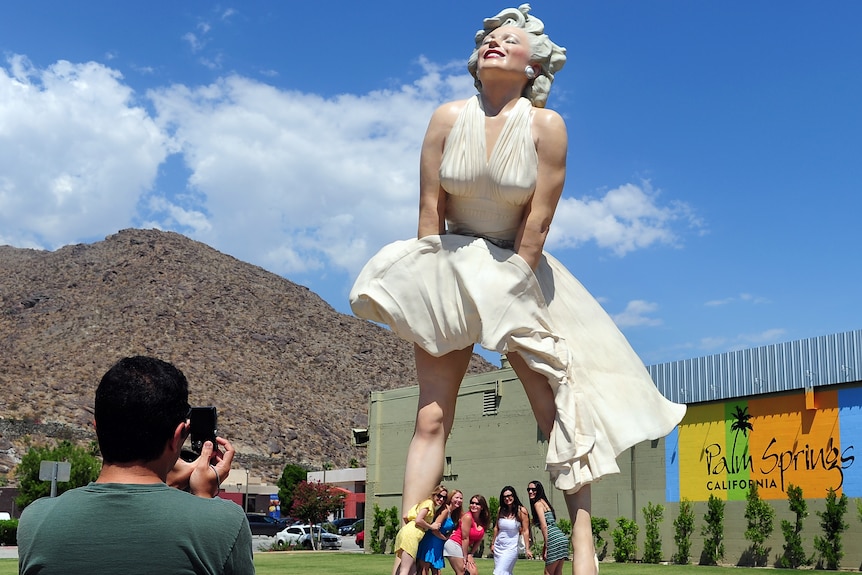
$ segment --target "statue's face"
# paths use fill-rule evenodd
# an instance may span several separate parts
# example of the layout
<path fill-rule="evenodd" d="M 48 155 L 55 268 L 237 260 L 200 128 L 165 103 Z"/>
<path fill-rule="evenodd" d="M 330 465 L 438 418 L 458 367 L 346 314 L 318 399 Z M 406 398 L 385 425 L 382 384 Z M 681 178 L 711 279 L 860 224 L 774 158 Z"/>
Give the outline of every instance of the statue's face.
<path fill-rule="evenodd" d="M 519 80 L 525 79 L 524 73 L 525 69 L 530 63 L 530 56 L 531 50 L 528 34 L 525 30 L 514 26 L 504 26 L 492 31 L 486 35 L 478 50 L 478 72 L 481 76 L 492 71 L 504 71 L 516 74 Z"/>

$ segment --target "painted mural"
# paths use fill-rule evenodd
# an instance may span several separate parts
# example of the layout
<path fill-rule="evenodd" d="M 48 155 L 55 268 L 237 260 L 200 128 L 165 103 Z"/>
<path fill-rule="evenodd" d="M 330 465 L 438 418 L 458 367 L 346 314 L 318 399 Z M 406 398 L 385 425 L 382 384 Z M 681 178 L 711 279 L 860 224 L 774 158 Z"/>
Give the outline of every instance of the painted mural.
<path fill-rule="evenodd" d="M 787 499 L 786 490 L 789 484 L 801 487 L 806 498 L 824 498 L 829 488 L 853 498 L 862 496 L 862 457 L 862 386 L 830 390 L 825 388 L 775 396 L 768 396 L 699 405 L 690 405 L 683 421 L 665 441 L 667 469 L 667 501 L 679 501 L 681 497 L 694 501 L 705 501 L 712 495 L 727 500 L 744 500 L 751 484 L 756 483 L 763 499 Z"/>

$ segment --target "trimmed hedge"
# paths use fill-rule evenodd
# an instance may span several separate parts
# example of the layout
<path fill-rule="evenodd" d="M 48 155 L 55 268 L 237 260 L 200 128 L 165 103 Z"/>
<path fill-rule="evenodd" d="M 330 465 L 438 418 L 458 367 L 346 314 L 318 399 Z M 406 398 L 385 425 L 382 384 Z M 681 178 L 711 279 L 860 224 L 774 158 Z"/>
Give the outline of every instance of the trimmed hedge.
<path fill-rule="evenodd" d="M 0 545 L 8 545 L 13 546 L 17 545 L 17 537 L 18 519 L 12 519 L 10 520 L 0 520 Z"/>

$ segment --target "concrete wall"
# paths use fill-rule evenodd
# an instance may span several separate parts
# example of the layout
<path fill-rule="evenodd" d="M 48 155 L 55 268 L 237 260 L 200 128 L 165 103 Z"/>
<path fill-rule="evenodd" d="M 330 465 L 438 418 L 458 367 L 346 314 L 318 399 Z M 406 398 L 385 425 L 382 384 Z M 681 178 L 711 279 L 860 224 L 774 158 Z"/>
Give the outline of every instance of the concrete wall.
<path fill-rule="evenodd" d="M 547 475 L 544 471 L 544 458 L 546 443 L 539 433 L 521 385 L 510 370 L 468 377 L 462 385 L 455 416 L 456 422 L 447 444 L 443 483 L 451 489 L 460 489 L 468 497 L 475 493 L 498 497 L 503 485 L 512 484 L 522 497 L 526 499 L 526 484 L 535 478 L 547 483 Z M 400 506 L 405 457 L 413 431 L 419 388 L 410 387 L 372 395 L 369 417 L 369 442 L 367 462 L 367 517 L 372 515 L 374 502 L 382 508 Z M 486 393 L 496 393 L 497 399 L 497 415 L 483 415 Z"/>

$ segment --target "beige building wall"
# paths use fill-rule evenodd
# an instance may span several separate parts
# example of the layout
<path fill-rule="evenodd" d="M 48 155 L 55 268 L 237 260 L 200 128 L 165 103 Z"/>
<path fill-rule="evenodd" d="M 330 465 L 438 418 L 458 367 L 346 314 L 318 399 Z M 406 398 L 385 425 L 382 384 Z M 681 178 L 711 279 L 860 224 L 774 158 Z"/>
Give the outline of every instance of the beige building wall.
<path fill-rule="evenodd" d="M 547 445 L 538 428 L 519 380 L 509 367 L 498 371 L 465 377 L 460 389 L 453 430 L 447 443 L 443 483 L 451 489 L 461 489 L 467 498 L 476 493 L 499 498 L 500 491 L 504 485 L 513 485 L 522 501 L 526 500 L 526 484 L 535 479 L 542 481 L 559 518 L 568 518 L 563 496 L 552 487 L 543 465 Z M 607 518 L 611 527 L 603 536 L 609 542 L 618 517 L 635 518 L 639 526 L 638 556 L 642 556 L 645 537 L 643 510 L 649 503 L 662 504 L 665 509 L 661 526 L 663 555 L 667 561 L 676 550 L 673 523 L 678 513 L 678 503 L 666 503 L 665 480 L 666 458 L 664 439 L 639 444 L 621 454 L 617 460 L 621 473 L 608 476 L 593 485 L 593 516 Z M 366 529 L 372 528 L 374 504 L 381 508 L 400 507 L 405 458 L 413 432 L 419 387 L 413 386 L 390 391 L 372 393 L 369 412 L 367 474 Z M 745 501 L 727 501 L 725 509 L 725 563 L 737 563 L 749 544 L 745 537 Z M 841 563 L 845 567 L 858 567 L 862 561 L 862 526 L 856 510 L 856 499 L 851 499 L 845 520 L 851 528 L 843 536 L 845 556 Z M 781 520 L 796 521 L 785 501 L 770 501 L 776 511 L 775 529 L 767 546 L 771 547 L 770 565 L 782 552 Z M 803 542 L 806 552 L 813 553 L 813 539 L 822 533 L 816 511 L 824 510 L 823 500 L 808 499 L 809 515 L 804 524 Z M 700 532 L 707 506 L 705 502 L 694 502 L 695 532 L 692 538 L 692 562 L 698 562 L 704 545 Z M 611 542 L 606 551 L 611 558 L 613 547 Z"/>
<path fill-rule="evenodd" d="M 547 482 L 547 474 L 543 471 L 546 443 L 540 436 L 522 388 L 513 371 L 509 369 L 465 378 L 461 386 L 455 417 L 456 422 L 447 444 L 443 483 L 449 488 L 460 489 L 466 497 L 479 492 L 487 497 L 497 496 L 504 485 L 511 484 L 525 497 L 525 487 L 530 480 L 537 479 Z M 374 502 L 382 508 L 400 507 L 405 457 L 413 432 L 419 388 L 413 387 L 372 394 L 369 412 L 369 442 L 367 462 L 367 492 L 369 499 L 368 516 L 372 511 Z"/>

